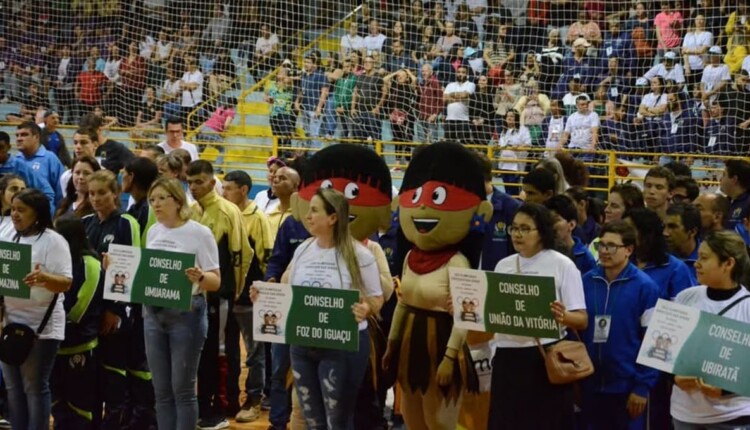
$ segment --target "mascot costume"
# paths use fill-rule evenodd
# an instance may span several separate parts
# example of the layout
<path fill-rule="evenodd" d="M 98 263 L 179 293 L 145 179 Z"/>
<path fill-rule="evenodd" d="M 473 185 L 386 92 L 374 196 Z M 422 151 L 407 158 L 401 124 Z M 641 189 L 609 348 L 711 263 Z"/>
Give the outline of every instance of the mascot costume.
<path fill-rule="evenodd" d="M 392 221 L 392 183 L 388 166 L 376 153 L 367 147 L 351 144 L 337 144 L 322 149 L 311 157 L 302 175 L 299 191 L 292 196 L 291 204 L 293 217 L 304 223 L 311 200 L 319 188 L 332 188 L 344 194 L 349 204 L 350 222 L 350 232 L 355 239 L 361 241 L 374 255 L 378 265 L 384 300 L 388 303 L 394 288 L 386 254 L 376 240 L 369 240 L 373 236 L 377 237 L 378 232 L 388 229 Z M 384 394 L 387 383 L 380 374 L 380 359 L 384 353 L 387 333 L 380 328 L 383 322 L 371 317 L 368 323 L 371 342 L 371 356 L 367 374 L 360 390 L 354 427 L 359 430 L 387 428 L 383 418 L 383 407 L 379 392 Z M 304 424 L 300 424 L 298 408 L 296 404 L 292 419 L 292 430 L 304 428 Z"/>
<path fill-rule="evenodd" d="M 387 368 L 395 368 L 401 389 L 401 410 L 408 430 L 456 430 L 463 389 L 475 390 L 478 383 L 466 342 L 467 331 L 453 327 L 453 318 L 448 312 L 450 267 L 477 268 L 483 235 L 492 213 L 491 204 L 487 201 L 481 164 L 474 153 L 457 143 L 438 143 L 420 148 L 405 172 L 399 197 L 399 222 L 402 241 L 397 244 L 397 252 L 404 256 L 399 302 L 395 311 L 383 364 Z"/>

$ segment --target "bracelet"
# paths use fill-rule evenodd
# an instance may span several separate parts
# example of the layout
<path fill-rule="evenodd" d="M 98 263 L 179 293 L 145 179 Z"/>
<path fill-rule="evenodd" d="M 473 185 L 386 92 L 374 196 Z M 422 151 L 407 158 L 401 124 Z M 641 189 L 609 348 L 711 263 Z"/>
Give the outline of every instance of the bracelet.
<path fill-rule="evenodd" d="M 205 278 L 205 274 L 202 274 L 198 279 L 198 284 L 199 284 L 203 282 Z"/>

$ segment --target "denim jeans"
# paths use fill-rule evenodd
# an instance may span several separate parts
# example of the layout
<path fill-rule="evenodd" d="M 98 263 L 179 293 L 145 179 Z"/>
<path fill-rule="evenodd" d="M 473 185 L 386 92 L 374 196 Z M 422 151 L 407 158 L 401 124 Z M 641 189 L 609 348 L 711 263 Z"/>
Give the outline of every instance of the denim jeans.
<path fill-rule="evenodd" d="M 320 131 L 322 124 L 322 114 L 316 118 L 314 118 L 314 111 L 304 111 L 301 116 L 303 129 L 305 133 L 305 137 L 313 140 L 305 140 L 301 146 L 309 148 L 311 147 L 317 149 L 322 148 L 322 142 L 317 139 L 320 135 Z"/>
<path fill-rule="evenodd" d="M 442 138 L 441 126 L 437 119 L 434 123 L 430 123 L 427 121 L 421 120 L 417 120 L 415 126 L 415 132 L 414 141 L 420 143 L 432 143 L 437 141 Z"/>
<path fill-rule="evenodd" d="M 275 343 L 271 345 L 272 367 L 272 372 L 270 398 L 270 406 L 269 421 L 274 427 L 281 428 L 286 428 L 289 421 L 291 412 L 290 401 L 290 394 L 286 385 L 287 375 L 290 368 L 290 349 L 289 345 Z"/>
<path fill-rule="evenodd" d="M 265 362 L 265 352 L 263 343 L 254 341 L 253 336 L 253 318 L 252 307 L 249 312 L 238 312 L 235 310 L 234 315 L 242 334 L 247 355 L 247 359 L 245 363 L 249 370 L 245 383 L 245 388 L 250 404 L 254 406 L 260 404 L 262 396 L 264 384 Z"/>
<path fill-rule="evenodd" d="M 367 369 L 370 347 L 368 331 L 363 329 L 359 334 L 359 350 L 354 352 L 295 346 L 291 346 L 291 361 L 298 396 L 307 425 L 308 430 L 355 430 L 353 421 L 358 391 Z"/>
<path fill-rule="evenodd" d="M 10 366 L 2 362 L 1 366 L 6 385 L 9 407 L 10 421 L 14 429 L 35 430 L 45 430 L 49 428 L 49 424 L 51 409 L 51 394 L 49 382 L 57 353 L 61 341 L 52 339 L 43 339 L 35 342 L 25 362 L 19 366 Z"/>
<path fill-rule="evenodd" d="M 207 309 L 205 297 L 202 295 L 192 296 L 192 311 L 186 311 L 148 306 L 144 306 L 144 333 L 147 359 L 152 374 L 155 396 L 157 421 L 159 430 L 172 430 L 195 429 L 198 421 L 198 405 L 196 391 L 197 373 L 200 356 L 207 333 Z"/>

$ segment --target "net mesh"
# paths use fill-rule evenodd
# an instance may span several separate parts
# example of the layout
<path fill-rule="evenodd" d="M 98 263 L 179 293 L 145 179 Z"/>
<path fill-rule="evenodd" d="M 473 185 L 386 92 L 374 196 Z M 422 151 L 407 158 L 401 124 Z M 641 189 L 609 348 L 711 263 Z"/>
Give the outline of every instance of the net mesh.
<path fill-rule="evenodd" d="M 6 125 L 49 109 L 57 110 L 63 123 L 74 129 L 82 115 L 91 112 L 107 117 L 112 134 L 136 148 L 163 140 L 166 118 L 179 118 L 186 126 L 186 139 L 198 142 L 204 157 L 226 167 L 250 165 L 276 152 L 291 156 L 349 139 L 372 144 L 397 166 L 406 164 L 415 145 L 447 138 L 488 148 L 503 172 L 522 173 L 526 167 L 519 159 L 534 159 L 545 149 L 616 150 L 620 160 L 655 160 L 667 154 L 698 155 L 697 162 L 712 165 L 712 156 L 746 155 L 750 106 L 746 32 L 750 30 L 747 3 L 709 0 L 651 2 L 511 0 L 379 1 L 372 2 L 245 0 L 222 2 L 147 0 L 132 2 L 112 0 L 78 0 L 70 1 L 4 1 L 1 14 L 0 63 Z"/>

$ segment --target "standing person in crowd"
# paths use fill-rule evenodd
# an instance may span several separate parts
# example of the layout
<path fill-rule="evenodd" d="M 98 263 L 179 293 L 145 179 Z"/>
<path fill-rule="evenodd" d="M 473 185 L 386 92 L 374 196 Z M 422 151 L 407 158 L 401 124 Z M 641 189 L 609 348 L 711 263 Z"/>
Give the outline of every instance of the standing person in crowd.
<path fill-rule="evenodd" d="M 592 376 L 582 381 L 583 397 L 582 406 L 585 429 L 645 429 L 645 416 L 649 393 L 656 383 L 660 372 L 636 363 L 639 348 L 652 311 L 659 297 L 659 287 L 644 273 L 639 270 L 630 260 L 637 247 L 637 235 L 635 229 L 623 220 L 604 224 L 598 242 L 599 266 L 582 277 L 587 307 L 589 311 L 588 325 L 582 338 L 586 345 L 595 370 Z"/>
<path fill-rule="evenodd" d="M 356 290 L 361 293 L 362 301 L 352 307 L 352 311 L 358 324 L 360 345 L 358 351 L 348 352 L 329 350 L 318 350 L 314 353 L 309 347 L 291 346 L 292 365 L 296 384 L 300 394 L 300 401 L 308 428 L 316 430 L 327 428 L 327 424 L 336 429 L 353 429 L 354 399 L 350 394 L 350 390 L 358 390 L 366 370 L 370 347 L 366 317 L 377 313 L 383 303 L 383 297 L 377 263 L 371 253 L 350 236 L 348 223 L 349 219 L 348 204 L 343 194 L 333 190 L 320 189 L 312 199 L 307 216 L 307 222 L 313 237 L 297 248 L 289 267 L 282 277 L 282 281 L 301 286 L 303 279 L 330 283 L 331 279 L 340 279 L 339 283 L 334 282 L 331 288 Z M 332 273 L 330 267 L 338 266 L 339 276 Z M 254 288 L 251 294 L 255 297 L 263 293 Z"/>
<path fill-rule="evenodd" d="M 254 201 L 263 212 L 268 215 L 279 203 L 279 199 L 273 192 L 272 184 L 273 185 L 275 172 L 282 167 L 286 167 L 284 160 L 278 157 L 272 156 L 266 162 L 267 169 L 267 174 L 266 176 L 268 184 L 268 188 L 266 190 L 260 191 L 255 195 Z"/>
<path fill-rule="evenodd" d="M 19 176 L 9 173 L 3 175 L 0 179 L 0 238 L 6 239 L 13 236 L 14 228 L 11 216 L 11 205 L 12 197 L 18 192 L 27 188 L 23 179 Z"/>
<path fill-rule="evenodd" d="M 195 206 L 193 218 L 201 224 L 209 227 L 218 246 L 221 283 L 219 289 L 207 295 L 206 299 L 209 317 L 207 337 L 201 354 L 198 376 L 198 391 L 200 411 L 199 428 L 224 428 L 228 426 L 225 416 L 226 407 L 239 409 L 239 405 L 228 405 L 226 395 L 228 364 L 225 346 L 227 342 L 239 342 L 239 338 L 225 339 L 224 334 L 228 317 L 231 313 L 234 302 L 243 289 L 247 272 L 254 254 L 250 246 L 240 211 L 236 206 L 217 194 L 214 188 L 216 180 L 213 173 L 213 166 L 206 160 L 197 160 L 190 164 L 187 171 L 187 176 L 190 192 L 199 204 Z"/>
<path fill-rule="evenodd" d="M 319 57 L 311 53 L 306 56 L 304 62 L 304 73 L 300 81 L 300 89 L 297 93 L 296 99 L 294 103 L 294 109 L 301 117 L 302 125 L 305 132 L 305 137 L 313 139 L 305 141 L 304 147 L 322 148 L 322 142 L 316 139 L 320 136 L 320 131 L 322 124 L 322 115 L 329 95 L 330 87 L 329 83 L 322 70 L 318 69 Z"/>
<path fill-rule="evenodd" d="M 566 254 L 571 258 L 582 275 L 596 267 L 596 261 L 586 245 L 577 237 L 573 236 L 573 231 L 577 225 L 578 215 L 576 207 L 572 199 L 564 194 L 552 196 L 543 204 L 550 212 L 553 220 L 553 224 L 556 234 L 556 243 L 562 246 Z"/>
<path fill-rule="evenodd" d="M 364 61 L 364 73 L 357 77 L 352 97 L 351 110 L 350 110 L 352 121 L 360 125 L 355 127 L 355 138 L 369 141 L 381 139 L 381 109 L 385 103 L 388 94 L 384 91 L 384 81 L 377 73 L 375 65 L 375 59 L 369 54 Z"/>
<path fill-rule="evenodd" d="M 120 64 L 119 71 L 121 79 L 121 86 L 118 87 L 119 91 L 118 98 L 118 108 L 119 116 L 123 124 L 128 127 L 132 127 L 135 122 L 136 113 L 141 102 L 141 98 L 146 85 L 146 71 L 147 67 L 144 58 L 139 55 L 138 50 L 138 46 L 136 42 L 131 42 L 128 46 L 128 56 L 124 58 Z"/>
<path fill-rule="evenodd" d="M 414 107 L 416 96 L 417 77 L 408 69 L 401 69 L 384 77 L 384 92 L 389 94 L 388 99 L 390 107 L 389 112 L 393 138 L 397 142 L 412 142 L 414 126 Z M 397 144 L 395 147 L 397 165 L 407 162 L 411 159 L 411 147 Z"/>
<path fill-rule="evenodd" d="M 645 207 L 642 191 L 636 186 L 629 183 L 617 184 L 610 188 L 607 204 L 604 210 L 604 222 L 607 223 L 621 220 L 628 211 L 635 208 L 641 208 Z"/>
<path fill-rule="evenodd" d="M 475 91 L 475 84 L 467 79 L 468 77 L 467 67 L 461 64 L 456 71 L 456 81 L 448 84 L 445 88 L 443 95 L 443 99 L 446 106 L 445 135 L 447 139 L 458 142 L 465 143 L 469 142 L 471 137 L 471 125 L 468 106 L 470 97 Z"/>
<path fill-rule="evenodd" d="M 85 229 L 80 218 L 71 214 L 66 214 L 54 221 L 56 230 L 69 244 L 72 267 L 72 283 L 69 293 L 64 296 L 64 307 L 66 316 L 65 337 L 58 351 L 51 380 L 51 388 L 53 399 L 52 415 L 56 426 L 60 428 L 93 429 L 98 425 L 97 408 L 97 385 L 101 382 L 97 376 L 99 363 L 94 352 L 97 344 L 102 300 L 101 293 L 104 287 L 104 275 L 98 255 L 91 246 L 86 236 Z"/>
<path fill-rule="evenodd" d="M 85 156 L 90 157 L 96 161 L 96 165 L 101 169 L 100 161 L 96 157 L 96 149 L 98 142 L 98 138 L 96 130 L 79 128 L 73 136 L 73 152 L 75 159 L 81 158 Z M 61 175 L 60 184 L 64 196 L 68 196 L 68 186 L 73 174 L 73 165 L 71 169 L 67 170 Z"/>
<path fill-rule="evenodd" d="M 725 161 L 725 167 L 720 180 L 720 190 L 730 201 L 729 216 L 724 225 L 724 228 L 731 230 L 742 223 L 743 219 L 748 218 L 748 211 L 750 208 L 750 162 L 745 160 L 734 159 Z"/>
<path fill-rule="evenodd" d="M 271 228 L 266 216 L 256 203 L 247 197 L 252 185 L 252 181 L 249 175 L 243 171 L 236 170 L 228 173 L 224 178 L 223 187 L 223 197 L 237 206 L 241 211 L 243 224 L 248 235 L 250 245 L 254 252 L 242 291 L 233 308 L 233 313 L 236 323 L 228 321 L 226 326 L 240 331 L 247 355 L 246 365 L 249 370 L 243 386 L 246 392 L 246 398 L 236 415 L 236 421 L 242 423 L 255 421 L 261 418 L 261 406 L 266 362 L 264 344 L 253 339 L 253 309 L 249 294 L 249 287 L 253 281 L 262 280 L 273 245 L 271 241 Z M 227 354 L 230 367 L 227 395 L 231 400 L 235 391 L 239 394 L 234 381 L 239 380 L 239 366 L 233 370 L 232 352 L 236 354 L 239 361 L 239 350 L 231 351 L 229 347 L 236 349 L 235 345 L 228 343 Z"/>
<path fill-rule="evenodd" d="M 567 119 L 563 114 L 563 109 L 560 100 L 550 100 L 550 115 L 543 120 L 542 127 L 542 135 L 545 136 L 545 148 L 552 150 L 560 150 L 560 140 L 564 132 Z"/>
<path fill-rule="evenodd" d="M 149 306 L 144 306 L 144 324 L 146 353 L 152 373 L 156 402 L 157 423 L 160 429 L 196 429 L 198 422 L 198 404 L 196 394 L 198 363 L 206 336 L 208 323 L 205 293 L 218 290 L 221 282 L 218 249 L 209 229 L 190 219 L 190 211 L 184 191 L 177 180 L 162 178 L 155 181 L 149 191 L 148 200 L 153 209 L 157 222 L 147 233 L 146 248 L 192 254 L 196 255 L 196 266 L 186 269 L 186 275 L 193 285 L 191 310 L 185 311 Z"/>
<path fill-rule="evenodd" d="M 48 110 L 44 114 L 44 128 L 42 128 L 41 138 L 40 139 L 45 148 L 57 156 L 65 168 L 70 168 L 72 160 L 69 152 L 65 144 L 64 138 L 58 128 L 60 124 L 60 116 L 57 112 Z"/>
<path fill-rule="evenodd" d="M 341 125 L 341 136 L 344 138 L 354 138 L 354 124 L 351 118 L 350 110 L 352 98 L 357 77 L 353 70 L 353 62 L 347 58 L 342 61 L 342 75 L 336 82 L 334 91 L 333 106 L 335 113 L 337 123 Z"/>
<path fill-rule="evenodd" d="M 10 136 L 5 131 L 0 131 L 0 175 L 4 176 L 10 174 L 19 176 L 25 183 L 30 184 L 35 183 L 38 179 L 38 175 L 32 175 L 31 170 L 24 160 L 11 154 Z M 41 186 L 39 189 L 43 189 Z"/>
<path fill-rule="evenodd" d="M 574 186 L 567 189 L 566 193 L 574 202 L 577 208 L 578 220 L 578 224 L 574 231 L 574 235 L 582 240 L 585 244 L 590 244 L 595 238 L 599 236 L 600 226 L 603 220 L 604 205 L 599 199 L 590 195 L 583 187 L 578 186 Z"/>
<path fill-rule="evenodd" d="M 45 194 L 50 202 L 51 209 L 54 211 L 57 205 L 62 198 L 62 192 L 60 184 L 60 180 L 64 167 L 55 154 L 46 150 L 41 144 L 41 129 L 32 121 L 28 121 L 18 125 L 16 133 L 16 143 L 19 153 L 16 157 L 22 162 L 26 164 L 29 169 L 33 173 L 33 177 L 27 185 L 40 190 Z"/>
<path fill-rule="evenodd" d="M 664 225 L 659 216 L 652 210 L 648 208 L 638 208 L 630 211 L 626 214 L 624 219 L 630 223 L 636 230 L 637 236 L 636 245 L 632 259 L 634 264 L 651 278 L 652 278 L 659 288 L 659 297 L 670 301 L 681 291 L 694 285 L 696 282 L 689 269 L 681 260 L 669 253 L 664 233 Z"/>
<path fill-rule="evenodd" d="M 95 130 L 97 134 L 96 150 L 95 154 L 100 160 L 100 165 L 118 175 L 128 161 L 135 156 L 126 146 L 119 142 L 112 139 L 108 139 L 105 135 L 106 130 L 104 126 L 103 119 L 97 115 L 92 113 L 83 117 L 80 124 L 80 128 Z"/>
<path fill-rule="evenodd" d="M 495 115 L 495 110 L 493 102 L 494 98 L 494 94 L 489 86 L 487 76 L 481 75 L 477 80 L 477 84 L 476 91 L 470 96 L 469 103 L 469 116 L 472 124 L 471 139 L 472 143 L 479 145 L 488 145 L 493 136 Z"/>
<path fill-rule="evenodd" d="M 488 430 L 541 428 L 573 429 L 573 384 L 554 385 L 549 382 L 543 358 L 537 345 L 552 346 L 558 339 L 538 339 L 522 336 L 495 334 L 496 351 L 493 360 L 490 415 Z M 550 304 L 550 312 L 561 327 L 561 338 L 569 330 L 586 330 L 588 319 L 581 275 L 572 260 L 555 250 L 555 230 L 550 212 L 541 205 L 527 203 L 519 208 L 508 230 L 517 254 L 505 258 L 496 265 L 494 272 L 554 277 L 555 301 Z"/>
<path fill-rule="evenodd" d="M 96 350 L 100 366 L 99 404 L 104 403 L 104 415 L 101 426 L 106 429 L 116 429 L 126 425 L 131 417 L 128 401 L 129 385 L 128 376 L 128 356 L 130 351 L 131 329 L 128 318 L 128 309 L 125 303 L 107 301 L 103 307 L 99 333 L 99 344 Z M 88 179 L 89 200 L 95 213 L 82 218 L 88 239 L 99 255 L 107 253 L 111 243 L 129 246 L 140 246 L 141 235 L 139 226 L 136 220 L 119 209 L 119 187 L 116 176 L 108 170 L 101 170 L 92 174 Z"/>
<path fill-rule="evenodd" d="M 664 224 L 664 232 L 669 250 L 673 255 L 683 261 L 687 266 L 690 271 L 692 278 L 695 282 L 696 274 L 694 265 L 697 260 L 702 235 L 701 232 L 701 213 L 696 207 L 688 203 L 671 204 L 667 211 L 667 218 Z"/>
<path fill-rule="evenodd" d="M 295 134 L 295 118 L 293 112 L 293 102 L 296 98 L 296 89 L 286 68 L 281 68 L 276 76 L 276 80 L 269 85 L 264 100 L 271 105 L 269 120 L 273 136 L 278 139 L 278 146 L 284 148 L 291 148 L 291 142 L 290 137 Z"/>
<path fill-rule="evenodd" d="M 284 221 L 291 213 L 291 197 L 298 189 L 300 182 L 300 175 L 296 170 L 290 167 L 281 167 L 274 174 L 272 189 L 279 202 L 274 208 L 266 213 L 271 224 L 272 240 L 275 242 L 276 235 Z"/>
<path fill-rule="evenodd" d="M 518 112 L 514 110 L 509 110 L 505 116 L 505 125 L 499 137 L 497 147 L 502 150 L 500 156 L 505 160 L 500 163 L 498 167 L 501 171 L 508 172 L 502 174 L 505 190 L 508 194 L 515 195 L 519 194 L 519 186 L 521 182 L 520 173 L 525 172 L 525 163 L 512 160 L 521 160 L 527 158 L 527 152 L 524 150 L 531 147 L 531 138 L 528 129 L 520 124 L 520 116 Z"/>
<path fill-rule="evenodd" d="M 750 262 L 744 242 L 737 234 L 726 231 L 712 233 L 705 237 L 699 249 L 699 255 L 696 267 L 699 285 L 683 291 L 675 298 L 674 302 L 745 323 L 750 323 L 750 297 L 746 285 Z M 700 377 L 675 375 L 670 410 L 675 430 L 722 428 L 747 428 L 750 408 L 750 398 L 732 393 L 708 384 Z"/>
<path fill-rule="evenodd" d="M 708 51 L 708 62 L 705 66 L 699 86 L 695 94 L 695 98 L 700 101 L 702 106 L 703 124 L 706 126 L 710 117 L 709 108 L 719 97 L 724 90 L 731 82 L 731 77 L 729 69 L 727 65 L 721 63 L 722 53 L 722 48 L 719 46 L 712 46 Z"/>
<path fill-rule="evenodd" d="M 665 167 L 657 166 L 650 169 L 647 173 L 644 180 L 644 200 L 647 207 L 657 213 L 663 221 L 666 217 L 666 211 L 669 205 L 675 185 L 676 180 L 673 172 Z"/>
<path fill-rule="evenodd" d="M 685 34 L 682 45 L 681 51 L 686 79 L 689 86 L 688 91 L 694 90 L 693 86 L 699 83 L 703 74 L 704 66 L 704 61 L 703 57 L 713 44 L 714 38 L 711 32 L 706 30 L 706 17 L 700 12 L 691 19 L 692 24 L 689 31 Z M 718 36 L 716 40 L 718 43 Z"/>
<path fill-rule="evenodd" d="M 88 192 L 88 178 L 95 172 L 102 170 L 98 162 L 92 156 L 84 155 L 75 159 L 71 170 L 72 174 L 66 186 L 67 190 L 66 196 L 61 201 L 55 216 L 56 218 L 66 214 L 71 213 L 80 218 L 92 214 L 94 210 L 90 202 Z"/>
<path fill-rule="evenodd" d="M 680 10 L 674 10 L 672 3 L 668 0 L 660 0 L 661 12 L 657 14 L 654 20 L 654 25 L 657 42 L 657 56 L 666 55 L 666 51 L 673 51 L 680 48 L 681 42 L 681 35 L 683 24 L 683 18 Z"/>
<path fill-rule="evenodd" d="M 11 216 L 14 228 L 3 240 L 31 245 L 32 270 L 22 281 L 31 288 L 31 300 L 4 297 L 5 322 L 25 324 L 36 331 L 43 326 L 23 364 L 0 363 L 8 395 L 9 417 L 13 426 L 18 429 L 39 430 L 49 429 L 51 406 L 49 382 L 58 349 L 65 335 L 65 320 L 64 299 L 58 296 L 70 289 L 73 277 L 70 249 L 64 238 L 53 230 L 50 203 L 43 193 L 35 189 L 26 189 L 14 195 L 11 204 Z"/>
<path fill-rule="evenodd" d="M 197 146 L 183 140 L 184 136 L 183 125 L 180 119 L 171 117 L 167 119 L 165 126 L 166 139 L 158 144 L 167 154 L 177 149 L 182 148 L 189 152 L 192 161 L 199 159 Z"/>
<path fill-rule="evenodd" d="M 729 200 L 724 196 L 717 193 L 703 192 L 693 201 L 693 205 L 699 210 L 701 218 L 700 230 L 704 236 L 710 233 L 723 230 L 725 224 L 729 217 L 730 205 Z"/>
<path fill-rule="evenodd" d="M 511 225 L 515 212 L 521 205 L 520 201 L 494 187 L 492 183 L 493 178 L 492 171 L 493 167 L 492 162 L 486 155 L 477 153 L 485 183 L 486 198 L 492 204 L 493 210 L 492 217 L 487 225 L 483 241 L 482 248 L 480 270 L 493 270 L 498 261 L 515 252 L 506 227 Z"/>
<path fill-rule="evenodd" d="M 189 113 L 203 102 L 203 88 L 204 78 L 203 74 L 198 67 L 198 62 L 194 55 L 188 54 L 184 56 L 184 63 L 186 70 L 179 82 L 179 86 L 182 91 L 180 118 L 186 121 Z"/>
<path fill-rule="evenodd" d="M 593 158 L 593 151 L 597 149 L 599 137 L 598 135 L 600 123 L 598 114 L 589 110 L 589 99 L 585 96 L 577 96 L 576 101 L 577 111 L 570 115 L 566 121 L 564 130 L 560 139 L 560 148 L 566 148 L 583 150 L 587 153 L 578 156 L 588 161 Z"/>
<path fill-rule="evenodd" d="M 534 169 L 523 177 L 522 194 L 524 201 L 528 203 L 534 203 L 544 205 L 545 202 L 556 194 L 556 183 L 554 174 L 545 169 Z"/>
<path fill-rule="evenodd" d="M 418 89 L 418 107 L 419 111 L 416 123 L 416 130 L 415 141 L 422 143 L 431 143 L 439 139 L 440 120 L 443 112 L 443 95 L 444 89 L 435 75 L 431 64 L 426 63 L 421 65 L 421 78 Z"/>

